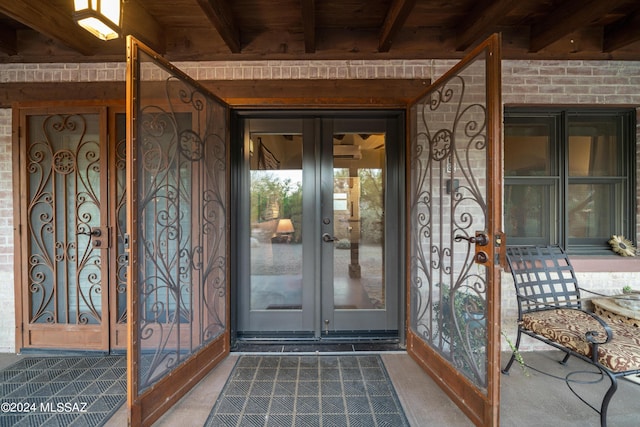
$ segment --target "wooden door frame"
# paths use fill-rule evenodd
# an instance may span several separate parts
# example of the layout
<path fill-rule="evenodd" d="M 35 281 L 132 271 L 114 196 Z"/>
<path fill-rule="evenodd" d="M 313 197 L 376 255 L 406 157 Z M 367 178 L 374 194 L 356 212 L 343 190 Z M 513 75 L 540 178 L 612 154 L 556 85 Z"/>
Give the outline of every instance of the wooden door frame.
<path fill-rule="evenodd" d="M 220 98 L 230 105 L 233 109 L 276 109 L 285 108 L 308 109 L 338 108 L 343 109 L 404 109 L 407 103 L 411 101 L 416 93 L 423 91 L 431 83 L 431 79 L 327 79 L 203 80 L 198 83 L 208 90 L 218 93 Z M 110 81 L 108 82 L 65 82 L 43 83 L 3 83 L 0 87 L 0 108 L 11 108 L 13 103 L 60 103 L 70 100 L 92 102 L 97 99 L 101 99 L 103 104 L 121 104 L 126 101 L 125 81 Z"/>

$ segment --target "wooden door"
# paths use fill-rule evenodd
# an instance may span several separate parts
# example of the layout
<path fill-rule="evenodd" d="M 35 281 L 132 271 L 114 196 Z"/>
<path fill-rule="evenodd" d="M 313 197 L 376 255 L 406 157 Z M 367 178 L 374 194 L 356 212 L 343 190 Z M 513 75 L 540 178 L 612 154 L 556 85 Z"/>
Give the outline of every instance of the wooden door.
<path fill-rule="evenodd" d="M 229 111 L 227 105 L 134 38 L 127 37 L 127 221 L 129 258 L 128 275 L 128 404 L 130 425 L 150 425 L 225 357 L 230 351 L 230 329 L 228 263 L 229 231 L 229 157 L 228 153 Z"/>
<path fill-rule="evenodd" d="M 476 425 L 499 426 L 500 290 L 500 258 L 505 239 L 501 233 L 502 195 L 501 97 L 500 90 L 500 38 L 496 34 L 480 45 L 435 83 L 408 108 L 408 188 L 409 268 L 407 351 L 440 386 Z"/>
<path fill-rule="evenodd" d="M 88 106 L 61 106 L 45 108 L 16 108 L 19 143 L 14 153 L 14 168 L 16 188 L 16 222 L 17 226 L 16 281 L 19 290 L 17 316 L 22 333 L 17 334 L 17 348 L 45 348 L 89 350 L 109 350 L 109 259 L 111 255 L 107 177 L 108 146 L 107 139 L 107 108 Z"/>

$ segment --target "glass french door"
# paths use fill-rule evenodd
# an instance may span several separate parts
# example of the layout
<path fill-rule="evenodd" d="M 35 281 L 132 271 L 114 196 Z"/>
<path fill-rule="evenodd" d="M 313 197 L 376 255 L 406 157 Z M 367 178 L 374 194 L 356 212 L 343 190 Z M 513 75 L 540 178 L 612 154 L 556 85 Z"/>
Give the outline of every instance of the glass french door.
<path fill-rule="evenodd" d="M 318 251 L 308 243 L 314 231 L 314 218 L 311 206 L 314 192 L 314 175 L 307 170 L 313 167 L 313 142 L 309 135 L 313 122 L 296 119 L 247 119 L 244 123 L 244 145 L 239 205 L 238 274 L 240 285 L 238 295 L 238 325 L 242 335 L 259 336 L 271 333 L 309 336 L 314 328 L 313 317 L 308 314 L 314 310 L 312 270 L 314 264 L 310 255 Z"/>
<path fill-rule="evenodd" d="M 360 334 L 367 331 L 390 332 L 398 329 L 398 297 L 397 274 L 400 258 L 398 252 L 399 218 L 399 213 L 392 208 L 399 205 L 397 183 L 399 164 L 387 162 L 396 158 L 393 146 L 398 140 L 393 127 L 383 120 L 334 119 L 323 123 L 322 158 L 320 183 L 321 187 L 321 286 L 322 303 L 321 307 L 323 336 L 344 333 Z"/>
<path fill-rule="evenodd" d="M 475 49 L 410 105 L 408 121 L 410 130 L 408 159 L 410 166 L 408 189 L 409 193 L 409 281 L 407 351 L 467 415 L 475 425 L 499 426 L 500 292 L 500 261 L 505 243 L 502 231 L 502 168 L 500 72 L 500 37 L 494 35 Z"/>
<path fill-rule="evenodd" d="M 365 331 L 371 334 L 397 334 L 399 319 L 398 217 L 398 167 L 388 168 L 389 159 L 397 158 L 398 118 L 381 117 L 367 119 L 323 117 L 290 119 L 245 119 L 244 170 L 240 186 L 248 196 L 239 198 L 241 223 L 239 253 L 238 331 L 241 337 L 288 336 L 302 338 L 321 339 L 347 334 L 357 337 Z M 388 151 L 389 139 L 397 146 Z"/>

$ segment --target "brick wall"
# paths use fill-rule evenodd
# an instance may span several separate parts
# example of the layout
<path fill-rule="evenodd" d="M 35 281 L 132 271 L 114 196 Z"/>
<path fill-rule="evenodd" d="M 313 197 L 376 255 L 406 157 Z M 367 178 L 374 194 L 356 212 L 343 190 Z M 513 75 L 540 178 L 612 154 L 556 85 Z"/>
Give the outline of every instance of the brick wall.
<path fill-rule="evenodd" d="M 357 79 L 394 78 L 428 78 L 432 73 L 435 61 L 427 60 L 403 60 L 381 61 L 343 60 L 339 61 L 256 61 L 236 62 L 230 61 L 208 62 L 182 62 L 174 63 L 177 67 L 196 80 L 285 79 Z M 52 82 L 125 81 L 126 64 L 118 63 L 90 63 L 88 64 L 0 64 L 0 82 Z"/>
<path fill-rule="evenodd" d="M 0 109 L 0 352 L 13 352 L 15 344 L 15 321 L 13 260 L 13 208 L 12 179 L 11 175 L 12 167 L 11 134 L 11 109 Z"/>
<path fill-rule="evenodd" d="M 506 105 L 547 104 L 629 105 L 640 106 L 640 62 L 610 61 L 503 61 L 503 100 Z M 384 78 L 437 78 L 456 62 L 435 60 L 396 60 L 392 61 L 280 61 L 177 63 L 178 67 L 197 80 L 228 79 L 261 79 Z M 13 232 L 11 166 L 11 109 L 0 109 L 0 314 L 0 352 L 15 352 L 14 343 Z M 4 82 L 53 82 L 124 81 L 126 65 L 118 63 L 90 63 L 86 64 L 0 64 L 0 84 Z M 581 273 L 580 278 L 586 286 L 596 286 L 607 289 L 618 289 L 622 281 L 640 288 L 640 269 L 615 275 L 611 272 Z M 503 322 L 506 333 L 513 329 L 514 306 L 511 279 L 506 274 L 503 283 Z M 637 235 L 640 236 L 640 221 Z"/>

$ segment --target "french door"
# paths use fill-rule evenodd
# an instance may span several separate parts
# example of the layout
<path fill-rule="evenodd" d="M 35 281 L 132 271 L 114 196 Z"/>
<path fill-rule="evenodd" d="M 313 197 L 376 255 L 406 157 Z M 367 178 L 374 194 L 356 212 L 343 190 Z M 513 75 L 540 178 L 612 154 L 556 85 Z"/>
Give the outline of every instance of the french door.
<path fill-rule="evenodd" d="M 505 241 L 502 232 L 502 168 L 500 70 L 500 37 L 495 35 L 482 43 L 410 105 L 408 112 L 409 133 L 408 144 L 408 170 L 409 280 L 407 351 L 440 386 L 476 425 L 499 426 L 500 294 L 500 267 Z"/>
<path fill-rule="evenodd" d="M 123 240 L 125 228 L 122 201 L 125 192 L 124 175 L 125 116 L 123 107 L 107 107 L 82 104 L 53 107 L 19 107 L 17 115 L 19 142 L 14 153 L 14 171 L 19 195 L 16 204 L 19 251 L 16 255 L 18 268 L 16 277 L 20 293 L 18 315 L 22 333 L 17 338 L 17 348 L 39 348 L 106 351 L 126 348 L 126 289 L 124 285 Z"/>
<path fill-rule="evenodd" d="M 400 156 L 396 148 L 401 139 L 393 120 L 367 119 L 358 120 L 338 118 L 323 122 L 320 174 L 321 282 L 321 318 L 322 336 L 345 333 L 357 336 L 367 333 L 386 332 L 397 332 L 399 323 L 400 258 L 399 247 L 400 223 L 399 178 L 400 166 L 396 161 Z"/>
<path fill-rule="evenodd" d="M 399 157 L 399 114 L 372 114 L 368 117 L 309 116 L 294 118 L 243 118 L 245 156 L 240 181 L 239 217 L 238 274 L 240 285 L 238 295 L 238 329 L 240 337 L 288 337 L 322 339 L 346 335 L 357 338 L 365 334 L 398 334 L 399 316 L 399 217 L 399 168 L 395 160 Z"/>

